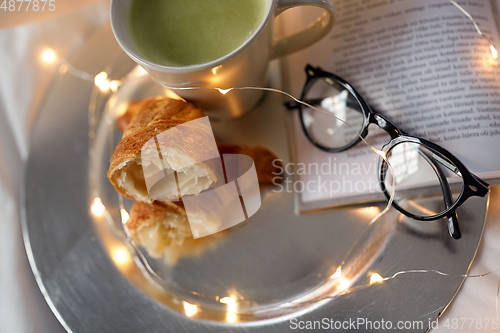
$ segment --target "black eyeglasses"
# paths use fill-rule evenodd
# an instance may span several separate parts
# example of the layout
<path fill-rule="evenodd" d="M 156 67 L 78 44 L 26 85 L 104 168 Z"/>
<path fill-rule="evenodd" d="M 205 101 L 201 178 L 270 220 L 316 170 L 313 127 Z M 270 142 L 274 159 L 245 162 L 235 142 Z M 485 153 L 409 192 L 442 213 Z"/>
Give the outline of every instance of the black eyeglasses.
<path fill-rule="evenodd" d="M 333 153 L 345 151 L 359 143 L 368 133 L 369 124 L 375 124 L 388 133 L 391 139 L 382 149 L 387 160 L 380 159 L 378 180 L 383 193 L 388 200 L 394 191 L 393 206 L 403 214 L 413 219 L 424 221 L 431 221 L 446 217 L 450 235 L 458 240 L 461 236 L 456 209 L 470 197 L 475 196 L 483 197 L 489 192 L 489 185 L 484 181 L 469 171 L 455 156 L 445 149 L 427 140 L 406 134 L 380 113 L 373 111 L 370 107 L 349 83 L 333 74 L 307 64 L 305 69 L 307 78 L 301 97 L 302 101 L 314 107 L 307 107 L 295 101 L 285 104 L 288 109 L 298 109 L 303 130 L 309 141 L 322 150 Z M 444 200 L 435 201 L 435 195 L 440 192 Z"/>

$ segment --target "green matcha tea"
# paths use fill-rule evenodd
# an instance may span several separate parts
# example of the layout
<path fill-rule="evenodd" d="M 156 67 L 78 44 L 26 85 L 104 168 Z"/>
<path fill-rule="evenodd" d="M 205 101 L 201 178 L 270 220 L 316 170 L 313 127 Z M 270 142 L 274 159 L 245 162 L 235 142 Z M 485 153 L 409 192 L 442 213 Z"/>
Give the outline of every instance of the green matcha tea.
<path fill-rule="evenodd" d="M 246 41 L 256 30 L 264 18 L 266 11 L 266 0 L 133 0 L 131 5 L 130 20 L 131 34 L 138 49 L 144 57 L 152 62 L 166 66 L 179 67 L 206 63 L 220 58 L 236 49 Z"/>

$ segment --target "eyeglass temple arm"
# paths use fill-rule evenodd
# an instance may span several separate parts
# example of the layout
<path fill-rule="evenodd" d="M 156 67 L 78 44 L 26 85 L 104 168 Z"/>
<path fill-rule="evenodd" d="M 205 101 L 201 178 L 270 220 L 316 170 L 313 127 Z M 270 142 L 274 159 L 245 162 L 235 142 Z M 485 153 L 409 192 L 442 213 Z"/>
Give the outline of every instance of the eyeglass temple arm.
<path fill-rule="evenodd" d="M 453 204 L 453 199 L 450 187 L 446 177 L 440 165 L 435 159 L 422 149 L 419 149 L 419 152 L 424 159 L 432 166 L 440 182 L 446 209 L 450 208 Z M 447 222 L 450 235 L 455 239 L 461 239 L 461 233 L 458 221 L 458 216 L 455 210 L 448 218 Z"/>

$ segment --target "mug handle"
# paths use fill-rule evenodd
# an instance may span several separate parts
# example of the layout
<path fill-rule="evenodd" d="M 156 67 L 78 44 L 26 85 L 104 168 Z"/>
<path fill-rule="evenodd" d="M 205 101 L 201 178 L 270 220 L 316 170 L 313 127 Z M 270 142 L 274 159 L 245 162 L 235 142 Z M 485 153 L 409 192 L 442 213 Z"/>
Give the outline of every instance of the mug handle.
<path fill-rule="evenodd" d="M 334 23 L 335 17 L 335 12 L 333 0 L 278 0 L 277 5 L 276 16 L 277 16 L 286 10 L 294 7 L 306 5 L 309 6 L 315 6 L 323 8 L 326 12 L 321 15 L 318 19 L 307 27 L 300 31 L 284 38 L 277 40 L 274 44 L 272 58 L 278 58 L 305 48 L 315 43 L 325 36 L 331 29 Z"/>

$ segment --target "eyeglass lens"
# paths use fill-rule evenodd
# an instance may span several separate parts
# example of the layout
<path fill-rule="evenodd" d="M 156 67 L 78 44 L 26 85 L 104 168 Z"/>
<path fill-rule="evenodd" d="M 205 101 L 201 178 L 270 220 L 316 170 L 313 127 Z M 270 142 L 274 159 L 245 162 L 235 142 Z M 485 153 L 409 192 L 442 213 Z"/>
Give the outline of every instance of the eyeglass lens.
<path fill-rule="evenodd" d="M 310 138 L 316 143 L 327 148 L 340 148 L 349 146 L 358 139 L 358 134 L 362 129 L 364 121 L 364 117 L 361 111 L 361 107 L 354 96 L 340 84 L 329 78 L 322 78 L 315 81 L 308 90 L 304 99 L 314 106 L 317 110 L 307 107 L 302 107 L 302 117 L 305 129 Z"/>
<path fill-rule="evenodd" d="M 464 181 L 457 167 L 446 157 L 418 143 L 410 142 L 402 142 L 392 147 L 387 154 L 387 160 L 392 168 L 385 167 L 384 185 L 389 193 L 395 190 L 394 202 L 404 210 L 414 215 L 428 217 L 437 215 L 445 211 L 457 201 L 464 187 Z M 436 193 L 443 194 L 443 201 L 435 200 Z"/>

